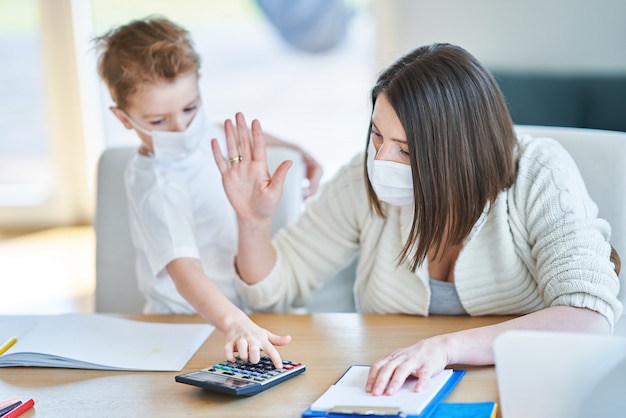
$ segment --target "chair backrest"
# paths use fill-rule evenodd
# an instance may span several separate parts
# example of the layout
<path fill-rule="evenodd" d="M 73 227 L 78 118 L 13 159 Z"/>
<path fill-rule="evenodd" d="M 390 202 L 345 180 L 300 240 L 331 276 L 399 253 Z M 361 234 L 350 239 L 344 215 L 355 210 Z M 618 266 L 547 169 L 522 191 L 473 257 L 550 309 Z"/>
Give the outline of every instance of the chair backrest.
<path fill-rule="evenodd" d="M 580 128 L 517 125 L 515 131 L 537 137 L 547 137 L 557 140 L 569 153 L 577 164 L 590 195 L 599 207 L 599 216 L 608 221 L 612 228 L 611 243 L 622 259 L 622 264 L 626 263 L 626 132 L 610 131 Z M 620 300 L 626 304 L 626 276 L 623 265 L 620 275 L 621 284 L 620 295 Z"/>
<path fill-rule="evenodd" d="M 96 312 L 136 313 L 143 310 L 145 299 L 138 289 L 135 267 L 135 251 L 131 240 L 127 201 L 124 180 L 124 173 L 127 164 L 137 147 L 119 147 L 106 149 L 99 158 L 97 172 L 97 184 L 96 211 L 94 225 L 96 236 L 96 274 L 95 307 Z M 274 232 L 297 218 L 302 208 L 302 181 L 305 171 L 305 166 L 300 154 L 296 151 L 285 147 L 267 147 L 268 162 L 271 172 L 284 160 L 291 159 L 293 163 L 285 181 L 282 199 L 273 217 L 273 226 Z"/>
<path fill-rule="evenodd" d="M 96 274 L 95 307 L 96 312 L 108 312 L 131 313 L 142 312 L 145 300 L 138 288 L 135 271 L 135 251 L 131 240 L 128 210 L 124 181 L 124 173 L 127 162 L 136 151 L 137 147 L 107 148 L 99 158 L 97 170 L 96 199 L 96 210 L 94 224 L 96 235 Z"/>

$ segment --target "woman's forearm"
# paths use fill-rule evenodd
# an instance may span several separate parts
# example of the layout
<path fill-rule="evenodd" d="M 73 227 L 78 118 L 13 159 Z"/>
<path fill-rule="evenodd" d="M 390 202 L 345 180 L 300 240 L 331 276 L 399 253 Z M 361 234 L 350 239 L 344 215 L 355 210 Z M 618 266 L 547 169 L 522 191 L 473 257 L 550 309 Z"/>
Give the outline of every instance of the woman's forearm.
<path fill-rule="evenodd" d="M 272 237 L 272 224 L 270 219 L 259 222 L 239 222 L 238 243 L 238 251 L 235 262 L 238 274 L 247 284 L 253 284 L 265 278 L 272 270 L 276 262 L 276 251 L 271 241 Z"/>
<path fill-rule="evenodd" d="M 492 365 L 496 362 L 493 347 L 496 337 L 507 330 L 532 330 L 599 333 L 608 333 L 611 329 L 605 317 L 598 313 L 587 309 L 561 306 L 548 308 L 497 324 L 439 335 L 419 341 L 411 346 L 397 350 L 374 363 L 370 370 L 365 390 L 376 396 L 385 394 L 390 395 L 396 393 L 409 375 L 419 377 L 415 390 L 420 390 L 427 384 L 429 379 L 449 365 L 461 364 L 466 365 Z"/>
<path fill-rule="evenodd" d="M 556 306 L 545 309 L 500 323 L 488 326 L 470 329 L 440 336 L 433 338 L 441 338 L 441 343 L 447 347 L 449 364 L 494 365 L 493 342 L 497 336 L 508 330 L 533 330 L 606 334 L 610 334 L 610 325 L 604 316 L 594 311 L 588 309 L 563 306 Z"/>

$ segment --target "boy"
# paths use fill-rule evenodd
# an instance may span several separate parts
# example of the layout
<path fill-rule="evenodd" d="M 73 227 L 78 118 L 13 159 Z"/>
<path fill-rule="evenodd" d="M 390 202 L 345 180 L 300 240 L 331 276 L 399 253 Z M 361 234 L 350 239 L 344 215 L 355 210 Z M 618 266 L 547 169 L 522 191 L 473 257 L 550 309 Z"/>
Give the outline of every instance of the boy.
<path fill-rule="evenodd" d="M 284 345 L 290 341 L 290 336 L 277 336 L 255 324 L 241 309 L 242 305 L 232 283 L 237 278 L 234 268 L 237 231 L 235 215 L 227 199 L 210 148 L 210 138 L 223 138 L 223 134 L 206 122 L 198 85 L 200 59 L 186 30 L 164 18 L 149 18 L 135 21 L 112 30 L 94 40 L 100 52 L 98 70 L 116 105 L 110 109 L 127 129 L 134 129 L 141 140 L 138 152 L 130 161 L 125 174 L 132 238 L 137 251 L 137 272 L 140 288 L 148 300 L 144 312 L 155 313 L 197 313 L 226 334 L 225 355 L 232 362 L 236 351 L 242 359 L 258 363 L 261 350 L 271 357 L 276 367 L 282 367 L 281 359 L 274 345 Z M 313 159 L 305 155 L 311 191 L 317 188 L 322 170 Z M 292 146 L 268 137 L 268 143 Z"/>

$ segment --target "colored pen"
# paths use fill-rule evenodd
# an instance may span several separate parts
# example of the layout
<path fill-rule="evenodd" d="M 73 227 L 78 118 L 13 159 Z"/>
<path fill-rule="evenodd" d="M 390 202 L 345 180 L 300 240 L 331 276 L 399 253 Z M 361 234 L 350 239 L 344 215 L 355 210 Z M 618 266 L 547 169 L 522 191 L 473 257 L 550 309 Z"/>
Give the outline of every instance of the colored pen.
<path fill-rule="evenodd" d="M 4 418 L 13 418 L 17 417 L 22 414 L 29 409 L 34 406 L 34 401 L 33 399 L 29 399 L 29 400 L 23 403 L 16 408 L 11 411 L 7 414 L 1 417 Z"/>
<path fill-rule="evenodd" d="M 17 342 L 17 338 L 15 337 L 11 337 L 1 346 L 0 347 L 0 355 L 4 354 L 5 352 Z"/>
<path fill-rule="evenodd" d="M 0 409 L 0 417 L 2 417 L 6 414 L 13 410 L 22 404 L 22 400 L 18 400 L 8 405 L 6 405 L 1 408 Z"/>
<path fill-rule="evenodd" d="M 0 409 L 2 409 L 9 405 L 13 404 L 19 401 L 21 401 L 21 398 L 17 397 L 16 397 L 1 401 L 0 402 Z"/>

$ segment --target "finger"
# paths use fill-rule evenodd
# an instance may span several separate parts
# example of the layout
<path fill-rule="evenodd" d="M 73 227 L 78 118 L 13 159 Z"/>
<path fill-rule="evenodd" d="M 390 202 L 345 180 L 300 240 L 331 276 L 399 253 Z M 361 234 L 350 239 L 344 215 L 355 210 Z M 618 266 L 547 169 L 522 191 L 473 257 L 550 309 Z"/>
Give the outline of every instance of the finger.
<path fill-rule="evenodd" d="M 232 362 L 236 360 L 235 356 L 234 355 L 234 341 L 230 341 L 224 345 L 224 353 L 227 360 Z"/>
<path fill-rule="evenodd" d="M 229 119 L 227 119 L 224 124 L 224 130 L 226 138 L 228 154 L 229 158 L 236 157 L 240 155 L 238 144 L 237 136 L 234 129 L 232 121 Z"/>
<path fill-rule="evenodd" d="M 271 177 L 270 181 L 269 188 L 278 192 L 281 192 L 287 174 L 289 169 L 292 165 L 292 161 L 286 160 L 281 163 L 277 168 L 274 173 Z"/>
<path fill-rule="evenodd" d="M 241 155 L 244 161 L 251 161 L 252 155 L 252 141 L 243 113 L 239 112 L 236 115 L 236 125 L 238 140 L 239 149 L 241 150 Z"/>
<path fill-rule="evenodd" d="M 373 390 L 374 384 L 377 379 L 377 378 L 380 368 L 379 362 L 377 362 L 372 365 L 369 370 L 365 388 L 366 392 L 370 392 Z"/>
<path fill-rule="evenodd" d="M 263 352 L 264 350 L 265 354 L 269 356 L 275 368 L 279 368 L 277 369 L 283 368 L 283 365 L 281 357 L 277 350 L 273 345 L 268 342 L 263 346 Z"/>
<path fill-rule="evenodd" d="M 379 360 L 372 365 L 368 374 L 368 378 L 366 382 L 366 391 L 374 394 L 374 390 L 376 386 L 376 383 L 383 379 L 381 373 L 384 367 L 389 362 L 389 355 Z M 378 395 L 382 394 L 382 390 L 378 390 Z M 385 388 L 386 386 L 386 380 L 385 382 Z"/>
<path fill-rule="evenodd" d="M 420 369 L 416 375 L 418 378 L 418 380 L 414 388 L 415 392 L 419 392 L 426 387 L 431 378 L 435 373 L 431 370 L 424 366 Z"/>
<path fill-rule="evenodd" d="M 255 345 L 250 345 L 248 352 L 249 352 L 249 361 L 254 364 L 255 364 L 259 363 L 260 359 L 260 352 L 261 350 L 259 346 Z"/>
<path fill-rule="evenodd" d="M 222 153 L 217 140 L 214 137 L 211 141 L 211 145 L 213 153 L 214 158 L 219 170 L 222 175 L 228 170 L 228 165 Z"/>
<path fill-rule="evenodd" d="M 252 121 L 251 129 L 253 141 L 252 156 L 254 160 L 266 162 L 267 161 L 266 154 L 266 146 L 260 122 L 256 119 Z"/>
<path fill-rule="evenodd" d="M 308 192 L 307 197 L 313 195 L 317 192 L 323 172 L 322 167 L 308 154 L 304 154 L 304 158 L 306 166 L 307 179 L 309 180 Z"/>
<path fill-rule="evenodd" d="M 247 361 L 249 358 L 248 351 L 249 353 L 248 346 L 248 341 L 244 338 L 242 337 L 237 340 L 237 351 L 239 355 L 239 356 L 242 360 Z"/>
<path fill-rule="evenodd" d="M 384 394 L 393 375 L 394 375 L 397 364 L 394 362 L 389 362 L 380 368 L 380 369 L 373 384 L 371 392 L 373 396 L 379 396 Z"/>
<path fill-rule="evenodd" d="M 279 336 L 272 333 L 269 333 L 269 335 L 268 339 L 273 345 L 278 346 L 282 346 L 286 345 L 290 342 L 291 342 L 292 337 L 288 335 L 286 336 Z"/>
<path fill-rule="evenodd" d="M 391 378 L 388 383 L 385 391 L 385 395 L 392 395 L 396 393 L 402 386 L 411 373 L 409 367 L 406 366 L 406 364 L 401 364 L 396 367 Z"/>

